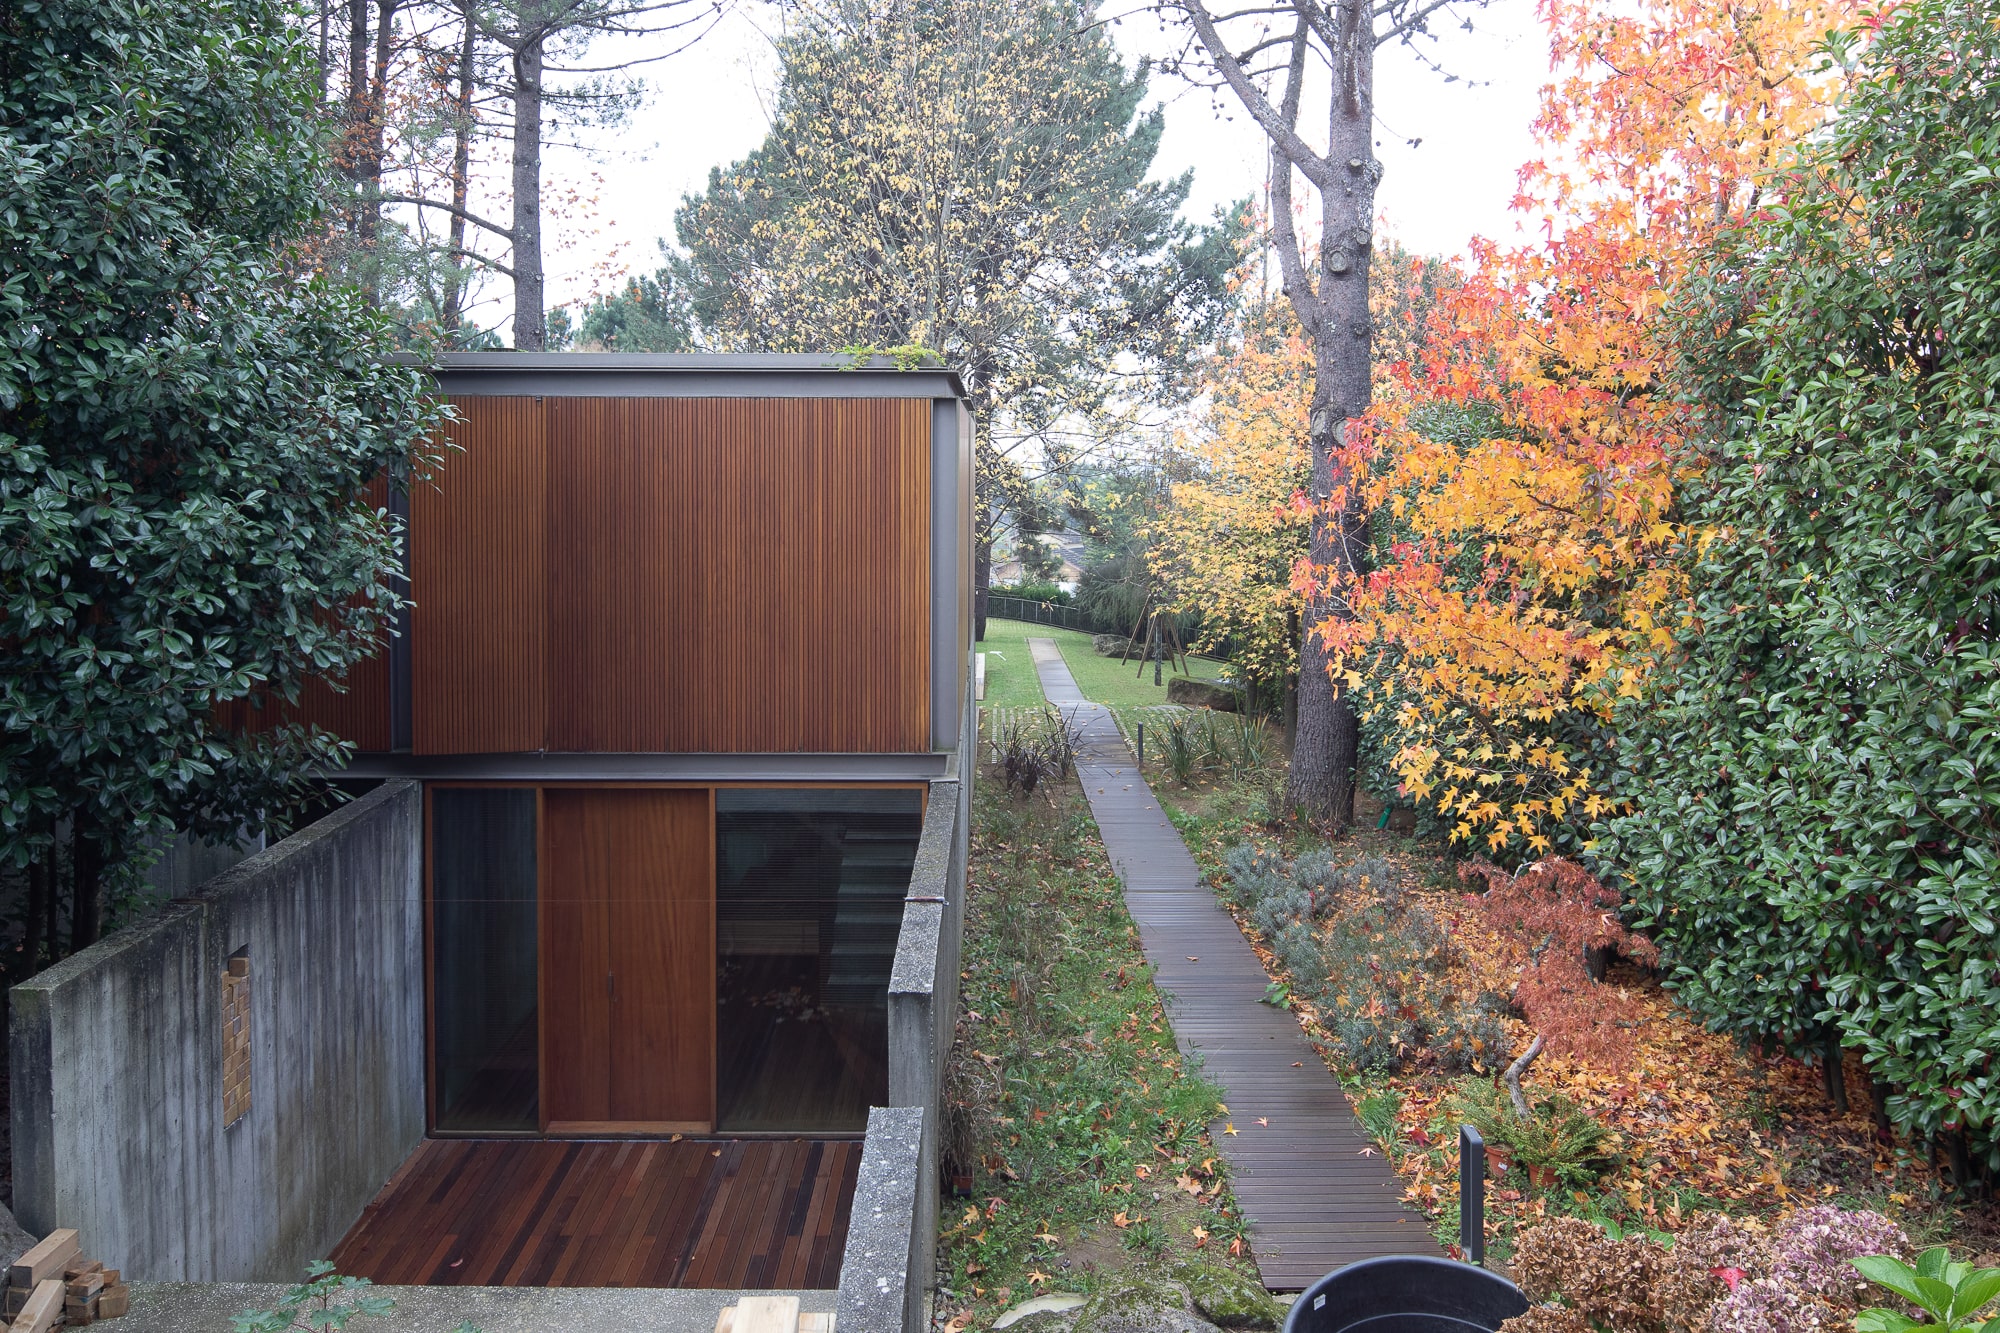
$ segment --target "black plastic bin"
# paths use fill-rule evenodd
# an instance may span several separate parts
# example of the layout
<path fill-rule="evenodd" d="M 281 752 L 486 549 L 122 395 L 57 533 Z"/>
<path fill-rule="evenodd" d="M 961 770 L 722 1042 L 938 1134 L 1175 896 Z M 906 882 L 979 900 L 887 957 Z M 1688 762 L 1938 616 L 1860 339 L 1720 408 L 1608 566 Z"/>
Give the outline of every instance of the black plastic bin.
<path fill-rule="evenodd" d="M 1494 1333 L 1506 1319 L 1526 1313 L 1530 1304 L 1512 1283 L 1484 1269 L 1444 1259 L 1419 1256 L 1389 1256 L 1352 1263 L 1320 1279 L 1299 1297 L 1286 1319 L 1283 1333 Z"/>

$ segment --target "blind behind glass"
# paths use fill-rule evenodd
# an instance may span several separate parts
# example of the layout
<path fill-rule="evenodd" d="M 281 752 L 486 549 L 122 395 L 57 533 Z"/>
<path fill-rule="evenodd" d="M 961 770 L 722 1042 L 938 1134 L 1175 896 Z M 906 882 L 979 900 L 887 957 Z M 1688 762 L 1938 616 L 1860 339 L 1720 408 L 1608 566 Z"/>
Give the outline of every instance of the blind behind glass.
<path fill-rule="evenodd" d="M 842 789 L 721 789 L 716 792 L 718 991 L 718 1128 L 727 1131 L 831 1132 L 864 1130 L 868 1108 L 887 1098 L 886 994 L 922 820 L 922 795 L 914 789 Z"/>
<path fill-rule="evenodd" d="M 535 791 L 531 789 L 435 788 L 431 794 L 433 1021 L 437 1130 L 466 1132 L 539 1130 L 538 1081 Z"/>

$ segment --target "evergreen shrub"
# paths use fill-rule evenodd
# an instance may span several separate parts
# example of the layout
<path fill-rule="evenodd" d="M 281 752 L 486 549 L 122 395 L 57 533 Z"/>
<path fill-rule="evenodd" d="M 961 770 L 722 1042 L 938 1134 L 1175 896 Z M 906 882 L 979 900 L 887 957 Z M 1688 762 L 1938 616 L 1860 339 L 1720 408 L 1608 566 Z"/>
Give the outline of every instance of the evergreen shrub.
<path fill-rule="evenodd" d="M 1830 53 L 1857 66 L 1850 101 L 1680 300 L 1688 376 L 1707 420 L 1707 457 L 1681 493 L 1701 542 L 1690 557 L 1686 647 L 1660 664 L 1655 696 L 1625 710 L 1619 744 L 1623 792 L 1637 812 L 1612 822 L 1596 850 L 1606 868 L 1626 875 L 1638 921 L 1666 951 L 1669 982 L 1700 1015 L 1747 1038 L 1821 1057 L 1833 1042 L 1860 1051 L 1900 1129 L 1942 1141 L 1963 1171 L 1970 1152 L 2000 1170 L 2000 937 L 2000 303 L 2000 36 L 1988 5 L 1922 0 L 1889 12 L 1867 51 L 1836 35 Z"/>

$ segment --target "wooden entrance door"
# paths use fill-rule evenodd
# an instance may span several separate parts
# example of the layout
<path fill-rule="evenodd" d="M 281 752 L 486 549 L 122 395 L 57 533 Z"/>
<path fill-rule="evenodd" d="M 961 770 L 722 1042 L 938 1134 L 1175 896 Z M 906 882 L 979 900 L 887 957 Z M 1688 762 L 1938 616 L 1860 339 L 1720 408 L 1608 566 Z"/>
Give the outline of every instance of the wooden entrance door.
<path fill-rule="evenodd" d="M 707 1132 L 714 1121 L 715 1013 L 714 871 L 710 794 L 705 790 L 550 788 L 544 794 L 545 864 L 541 953 L 543 1110 L 546 1131 L 555 1134 Z"/>

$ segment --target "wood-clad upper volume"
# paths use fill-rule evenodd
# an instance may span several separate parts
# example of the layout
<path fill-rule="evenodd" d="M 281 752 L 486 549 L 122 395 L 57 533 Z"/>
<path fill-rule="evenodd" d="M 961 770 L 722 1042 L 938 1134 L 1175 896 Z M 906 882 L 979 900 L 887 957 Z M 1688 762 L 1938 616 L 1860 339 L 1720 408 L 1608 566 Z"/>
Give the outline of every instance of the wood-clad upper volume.
<path fill-rule="evenodd" d="M 411 499 L 412 748 L 418 754 L 533 751 L 546 748 L 548 414 L 541 400 L 530 397 L 472 397 L 457 402 L 447 453 L 435 479 L 415 486 Z"/>
<path fill-rule="evenodd" d="M 412 496 L 413 748 L 418 754 L 547 751 L 704 753 L 913 752 L 930 749 L 931 408 L 928 398 L 465 397 L 453 400 L 461 419 L 436 482 Z"/>

